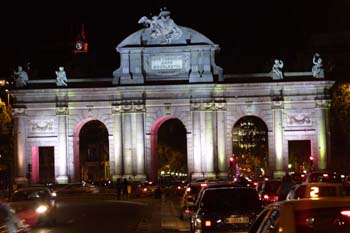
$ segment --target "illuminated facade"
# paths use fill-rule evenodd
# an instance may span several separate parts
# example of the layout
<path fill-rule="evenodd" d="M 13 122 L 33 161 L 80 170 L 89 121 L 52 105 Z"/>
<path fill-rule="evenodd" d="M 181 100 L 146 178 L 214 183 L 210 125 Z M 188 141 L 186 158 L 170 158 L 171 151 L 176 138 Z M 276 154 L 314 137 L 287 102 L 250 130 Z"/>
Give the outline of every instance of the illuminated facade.
<path fill-rule="evenodd" d="M 310 142 L 310 153 L 315 159 L 315 168 L 327 168 L 327 162 L 330 158 L 328 112 L 330 105 L 328 93 L 334 82 L 329 80 L 313 78 L 311 72 L 285 73 L 285 80 L 259 81 L 259 77 L 269 77 L 270 74 L 232 75 L 223 75 L 223 70 L 215 64 L 215 53 L 219 47 L 201 34 L 189 28 L 177 26 L 176 37 L 163 41 L 160 33 L 159 38 L 151 31 L 142 29 L 128 37 L 118 45 L 117 50 L 121 57 L 121 65 L 108 80 L 109 85 L 102 87 L 79 87 L 79 84 L 106 82 L 106 79 L 68 79 L 68 87 L 55 87 L 52 80 L 39 80 L 48 83 L 53 87 L 40 88 L 40 81 L 30 80 L 28 89 L 12 90 L 16 139 L 16 176 L 18 182 L 25 181 L 29 172 L 32 182 L 38 182 L 39 169 L 38 152 L 40 147 L 52 147 L 54 156 L 54 175 L 57 182 L 80 181 L 79 146 L 79 133 L 84 125 L 93 120 L 101 122 L 108 130 L 109 160 L 109 172 L 114 180 L 119 177 L 138 179 L 157 179 L 156 170 L 158 129 L 166 121 L 174 118 L 181 121 L 186 130 L 188 174 L 193 178 L 200 177 L 227 177 L 230 157 L 233 153 L 233 130 L 236 123 L 244 117 L 252 116 L 257 118 L 266 125 L 269 174 L 277 176 L 288 170 L 289 141 L 302 140 Z M 249 80 L 249 82 L 234 82 L 236 78 Z"/>

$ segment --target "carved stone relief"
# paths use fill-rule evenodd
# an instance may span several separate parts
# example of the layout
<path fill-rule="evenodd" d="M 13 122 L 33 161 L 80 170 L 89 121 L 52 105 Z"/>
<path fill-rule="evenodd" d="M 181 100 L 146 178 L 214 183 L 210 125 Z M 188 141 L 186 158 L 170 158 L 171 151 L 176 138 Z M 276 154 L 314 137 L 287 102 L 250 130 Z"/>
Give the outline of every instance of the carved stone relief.
<path fill-rule="evenodd" d="M 53 128 L 54 122 L 53 120 L 32 120 L 30 123 L 30 130 L 33 132 L 54 132 L 54 126 Z"/>
<path fill-rule="evenodd" d="M 290 126 L 310 126 L 312 125 L 312 121 L 311 117 L 309 113 L 290 113 L 288 114 L 287 115 L 287 125 Z"/>

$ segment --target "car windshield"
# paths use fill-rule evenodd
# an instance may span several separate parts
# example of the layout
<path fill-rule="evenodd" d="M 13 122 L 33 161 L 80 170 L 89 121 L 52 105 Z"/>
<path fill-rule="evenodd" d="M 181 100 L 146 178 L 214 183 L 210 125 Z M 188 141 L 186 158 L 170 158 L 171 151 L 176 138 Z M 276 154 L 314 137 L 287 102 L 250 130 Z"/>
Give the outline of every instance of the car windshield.
<path fill-rule="evenodd" d="M 333 207 L 331 208 L 322 208 L 303 210 L 297 211 L 295 212 L 296 228 L 296 232 L 301 233 L 307 233 L 311 232 L 324 233 L 334 232 L 341 233 L 350 232 L 350 221 L 349 217 L 341 214 L 342 211 L 346 210 L 350 210 L 350 207 Z"/>
<path fill-rule="evenodd" d="M 46 190 L 28 190 L 24 191 L 19 191 L 15 192 L 12 198 L 12 201 L 29 201 L 38 200 L 49 199 L 50 195 Z"/>
<path fill-rule="evenodd" d="M 229 209 L 240 210 L 247 210 L 258 209 L 260 206 L 258 195 L 253 190 L 245 189 L 216 189 L 214 190 L 206 190 L 201 201 L 201 206 L 205 209 L 211 211 L 221 211 Z"/>

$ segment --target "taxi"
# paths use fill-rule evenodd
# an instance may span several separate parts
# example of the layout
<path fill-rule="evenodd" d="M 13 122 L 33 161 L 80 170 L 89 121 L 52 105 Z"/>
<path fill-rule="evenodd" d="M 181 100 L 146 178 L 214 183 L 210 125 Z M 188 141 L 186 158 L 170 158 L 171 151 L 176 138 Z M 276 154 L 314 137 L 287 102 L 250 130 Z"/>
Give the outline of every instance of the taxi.
<path fill-rule="evenodd" d="M 346 192 L 344 188 L 344 185 L 340 183 L 323 183 L 319 182 L 317 183 L 305 183 L 294 185 L 292 189 L 288 194 L 286 198 L 286 200 L 296 199 L 311 198 L 325 197 L 332 196 L 347 196 Z"/>
<path fill-rule="evenodd" d="M 294 200 L 290 200 L 273 203 L 265 207 L 260 213 L 249 230 L 249 233 L 266 233 L 274 232 L 297 233 L 308 233 L 312 232 L 323 233 L 335 232 L 340 233 L 346 233 L 350 232 L 350 198 L 338 197 L 322 197 L 320 198 L 314 198 Z"/>

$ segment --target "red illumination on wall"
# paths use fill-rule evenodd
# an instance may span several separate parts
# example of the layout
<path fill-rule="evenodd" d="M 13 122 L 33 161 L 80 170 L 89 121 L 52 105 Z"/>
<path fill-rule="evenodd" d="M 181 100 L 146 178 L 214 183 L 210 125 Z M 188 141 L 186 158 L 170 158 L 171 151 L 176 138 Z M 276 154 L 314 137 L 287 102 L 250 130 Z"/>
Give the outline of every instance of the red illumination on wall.
<path fill-rule="evenodd" d="M 35 184 L 39 182 L 39 147 L 37 146 L 33 146 L 32 149 L 32 168 L 31 181 L 34 185 Z"/>

